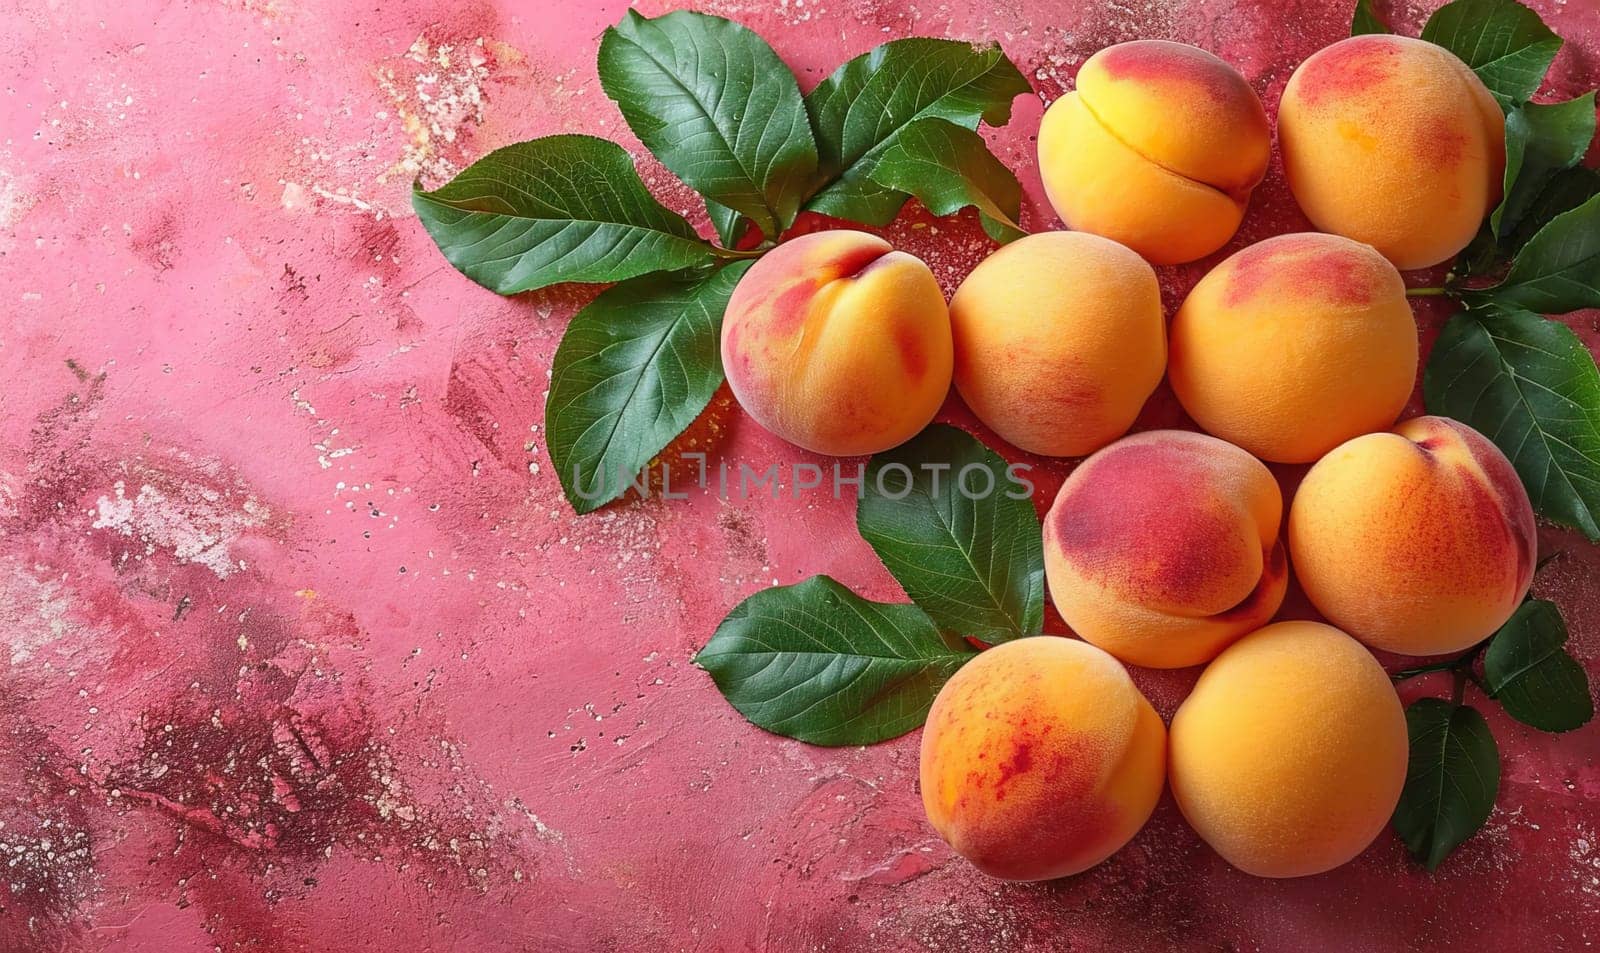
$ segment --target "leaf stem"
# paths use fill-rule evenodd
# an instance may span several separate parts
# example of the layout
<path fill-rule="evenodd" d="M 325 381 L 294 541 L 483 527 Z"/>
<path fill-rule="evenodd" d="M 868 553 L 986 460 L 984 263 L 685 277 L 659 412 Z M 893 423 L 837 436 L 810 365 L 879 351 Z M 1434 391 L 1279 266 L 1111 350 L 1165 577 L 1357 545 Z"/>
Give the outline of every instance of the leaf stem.
<path fill-rule="evenodd" d="M 1448 294 L 1449 290 L 1445 287 L 1441 286 L 1431 286 L 1427 287 L 1408 288 L 1405 294 L 1409 297 L 1421 297 L 1442 296 Z"/>
<path fill-rule="evenodd" d="M 741 260 L 758 258 L 770 248 L 764 247 L 746 250 L 734 250 L 712 245 L 711 250 L 715 257 L 725 260 Z"/>

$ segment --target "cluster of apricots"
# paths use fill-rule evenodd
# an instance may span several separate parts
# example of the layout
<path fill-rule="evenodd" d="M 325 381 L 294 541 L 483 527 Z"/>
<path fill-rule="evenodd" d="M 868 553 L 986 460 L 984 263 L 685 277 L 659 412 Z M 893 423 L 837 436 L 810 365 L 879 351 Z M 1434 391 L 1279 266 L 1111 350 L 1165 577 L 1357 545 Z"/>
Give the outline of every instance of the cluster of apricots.
<path fill-rule="evenodd" d="M 1075 88 L 1044 114 L 1038 141 L 1042 182 L 1068 230 L 1029 235 L 999 250 L 974 270 L 947 305 L 927 266 L 876 237 L 848 230 L 812 234 L 780 246 L 749 269 L 726 311 L 721 350 L 733 393 L 756 421 L 803 448 L 841 456 L 882 451 L 914 436 L 934 417 L 952 382 L 978 419 L 1022 451 L 1082 457 L 1044 519 L 1045 568 L 1051 600 L 1080 639 L 1024 638 L 986 650 L 949 680 L 932 707 L 921 745 L 921 794 L 932 825 L 961 854 L 994 877 L 1032 881 L 1077 873 L 1110 856 L 1146 822 L 1167 780 L 1184 817 L 1233 866 L 1264 877 L 1312 875 L 1351 860 L 1391 817 L 1406 777 L 1408 740 L 1401 703 L 1369 647 L 1418 656 L 1456 651 L 1480 642 L 1505 622 L 1531 586 L 1536 540 L 1531 501 L 1506 457 L 1478 432 L 1444 417 L 1419 417 L 1394 426 L 1417 380 L 1418 338 L 1398 268 L 1431 267 L 1462 250 L 1498 199 L 1505 158 L 1502 113 L 1473 72 L 1442 47 L 1394 35 L 1370 35 L 1337 42 L 1303 62 L 1284 89 L 1276 128 L 1290 190 L 1320 232 L 1279 236 L 1242 249 L 1209 271 L 1167 323 L 1153 265 L 1191 261 L 1219 250 L 1233 235 L 1270 156 L 1267 113 L 1247 80 L 1222 60 L 1185 44 L 1142 40 L 1106 48 L 1083 64 Z M 1167 729 L 1123 665 L 1165 668 L 1208 665 Z M 1124 436 L 1163 376 L 1204 434 L 1169 430 Z M 1271 622 L 1283 600 L 1291 566 L 1309 599 L 1329 622 Z M 1265 461 L 1311 465 L 1288 507 Z"/>

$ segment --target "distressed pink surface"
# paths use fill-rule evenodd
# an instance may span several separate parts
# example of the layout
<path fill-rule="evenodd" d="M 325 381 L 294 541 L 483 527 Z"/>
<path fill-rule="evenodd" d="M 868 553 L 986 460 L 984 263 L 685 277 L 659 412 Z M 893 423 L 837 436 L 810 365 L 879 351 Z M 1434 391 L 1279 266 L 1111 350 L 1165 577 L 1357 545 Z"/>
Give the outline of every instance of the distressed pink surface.
<path fill-rule="evenodd" d="M 551 355 L 569 315 L 594 292 L 576 287 L 503 301 L 452 272 L 408 212 L 409 181 L 438 182 L 489 149 L 538 134 L 579 131 L 632 140 L 597 85 L 592 51 L 621 3 L 13 0 L 4 13 L 0 239 L 7 319 L 0 331 L 0 613 L 8 656 L 0 660 L 0 949 L 150 951 L 1018 950 L 1220 948 L 1254 950 L 1588 949 L 1600 936 L 1600 729 L 1551 738 L 1490 714 L 1506 763 L 1499 807 L 1485 831 L 1430 877 L 1387 834 L 1351 866 L 1318 878 L 1272 883 L 1234 873 L 1184 826 L 1168 798 L 1130 847 L 1084 877 L 1021 887 L 989 881 L 953 856 L 923 822 L 915 785 L 917 735 L 868 749 L 817 749 L 761 733 L 733 712 L 689 660 L 730 606 L 761 587 L 827 572 L 874 598 L 902 597 L 853 530 L 852 500 L 632 501 L 577 519 L 562 500 L 540 423 Z M 706 6 L 761 30 L 810 87 L 838 62 L 892 36 L 998 38 L 1047 100 L 1059 96 L 1084 58 L 1107 43 L 1144 36 L 1192 41 L 1237 64 L 1271 107 L 1295 63 L 1347 31 L 1346 1 L 1104 0 L 917 3 L 882 0 L 713 0 Z M 1600 675 L 1600 556 L 1575 535 L 1544 528 L 1536 591 L 1559 602 L 1573 626 L 1572 652 Z M 886 234 L 930 262 L 948 292 L 990 248 L 973 220 L 904 215 Z M 1597 83 L 1600 13 L 1585 0 L 1534 3 L 1568 42 L 1546 91 L 1563 98 Z M 809 461 L 742 419 L 723 393 L 692 437 L 731 462 Z M 1013 126 L 989 137 L 1028 186 L 1030 228 L 1052 226 L 1030 158 L 1040 103 L 1022 99 Z M 1275 163 L 1231 247 L 1303 226 Z M 1195 675 L 1138 671 L 1134 675 L 1168 717 Z M 692 213 L 697 201 L 645 157 L 642 173 L 672 207 Z M 1212 261 L 1163 272 L 1170 307 Z M 1139 427 L 1184 424 L 1164 389 Z M 1039 481 L 1042 508 L 1070 465 L 1050 463 Z M 1424 11 L 1404 1 L 1394 10 L 1414 33 Z M 1591 345 L 1600 338 L 1588 313 L 1570 321 Z M 1430 341 L 1443 311 L 1422 307 Z M 954 399 L 943 417 L 973 425 Z"/>

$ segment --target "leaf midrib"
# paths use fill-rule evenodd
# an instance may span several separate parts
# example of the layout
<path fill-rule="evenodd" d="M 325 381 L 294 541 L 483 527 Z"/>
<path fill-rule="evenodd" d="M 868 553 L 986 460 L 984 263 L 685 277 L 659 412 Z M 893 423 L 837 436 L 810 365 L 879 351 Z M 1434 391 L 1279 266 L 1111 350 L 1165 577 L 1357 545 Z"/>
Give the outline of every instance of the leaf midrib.
<path fill-rule="evenodd" d="M 618 30 L 617 36 L 637 49 L 654 64 L 692 101 L 710 125 L 717 137 L 759 200 L 773 228 L 780 227 L 780 216 L 772 207 L 765 192 L 757 182 L 752 171 L 747 167 L 735 148 L 727 139 L 705 102 L 654 54 L 632 38 L 624 35 Z"/>
<path fill-rule="evenodd" d="M 687 291 L 682 307 L 662 330 L 659 338 L 645 360 L 636 366 L 642 371 L 635 375 L 627 395 L 614 414 L 610 429 L 600 445 L 601 449 L 595 456 L 602 464 L 596 471 L 596 476 L 584 487 L 589 493 L 594 490 L 593 480 L 600 480 L 603 490 L 605 474 L 603 466 L 624 416 L 631 407 L 649 368 L 653 367 L 657 357 L 679 327 L 695 309 L 704 310 L 697 297 L 706 287 L 720 276 L 720 271 L 709 276 Z M 574 401 L 581 398 L 580 394 L 573 397 Z"/>
<path fill-rule="evenodd" d="M 1516 344 L 1509 339 L 1497 336 L 1480 320 L 1472 323 L 1491 343 L 1490 349 L 1501 372 L 1509 381 L 1518 403 L 1528 417 L 1530 430 L 1538 434 L 1548 460 L 1583 512 L 1587 514 L 1592 525 L 1597 515 L 1562 466 L 1558 462 L 1551 443 L 1551 437 L 1539 423 L 1538 415 L 1533 411 L 1533 406 L 1525 395 L 1520 382 L 1527 379 L 1520 376 L 1505 358 L 1501 343 Z M 1586 455 L 1562 441 L 1556 441 L 1587 459 Z M 1553 395 L 1569 403 L 1574 402 L 1550 390 Z M 1456 375 L 1456 382 L 1466 373 L 1464 369 Z"/>
<path fill-rule="evenodd" d="M 468 207 L 446 199 L 439 198 L 433 193 L 418 191 L 415 196 L 425 201 L 444 208 L 476 215 L 492 216 L 520 221 L 574 224 L 597 227 L 609 227 L 660 235 L 693 245 L 706 243 L 702 240 L 663 230 L 652 225 L 612 221 L 573 216 L 542 216 L 511 212 L 490 211 Z"/>
<path fill-rule="evenodd" d="M 807 199 L 807 203 L 837 186 L 850 174 L 873 158 L 897 138 L 911 124 L 924 118 L 939 104 L 956 93 L 966 91 L 992 72 L 1000 59 L 996 59 L 959 86 L 952 87 L 899 124 L 886 136 L 848 164 L 841 167 L 837 175 Z M 853 108 L 857 100 L 853 100 L 846 108 L 844 120 L 848 120 L 849 110 Z M 845 123 L 841 121 L 841 129 Z M 884 190 L 892 192 L 898 190 Z"/>
<path fill-rule="evenodd" d="M 1510 381 L 1519 403 L 1526 412 L 1530 422 L 1530 428 L 1538 434 L 1547 457 L 1551 462 L 1563 483 L 1577 501 L 1579 506 L 1588 516 L 1591 525 L 1595 524 L 1597 514 L 1564 468 L 1558 463 L 1552 442 L 1570 450 L 1586 460 L 1594 461 L 1587 454 L 1563 440 L 1556 439 L 1540 425 L 1538 416 L 1534 413 L 1531 401 L 1526 397 L 1522 383 L 1539 384 L 1530 378 L 1522 377 L 1505 358 L 1502 345 L 1517 345 L 1510 339 L 1499 336 L 1480 322 L 1479 326 L 1492 342 L 1496 360 Z M 1552 396 L 1577 407 L 1575 401 L 1546 387 L 1538 385 Z"/>
<path fill-rule="evenodd" d="M 925 501 L 925 506 L 933 511 L 935 521 L 950 539 L 954 549 L 962 555 L 984 594 L 991 600 L 993 609 L 1017 632 L 1021 632 L 1023 627 L 1021 621 L 1013 618 L 1007 609 L 1001 595 L 991 586 L 991 581 L 979 568 L 972 553 L 963 544 L 956 532 L 953 523 L 946 518 L 946 514 L 931 495 L 919 493 L 919 497 Z"/>

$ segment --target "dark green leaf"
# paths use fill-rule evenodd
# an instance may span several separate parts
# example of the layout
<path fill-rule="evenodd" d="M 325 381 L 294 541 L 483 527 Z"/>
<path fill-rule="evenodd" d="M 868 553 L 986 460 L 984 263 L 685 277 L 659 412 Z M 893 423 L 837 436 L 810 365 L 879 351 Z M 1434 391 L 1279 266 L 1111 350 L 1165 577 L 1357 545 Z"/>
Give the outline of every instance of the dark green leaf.
<path fill-rule="evenodd" d="M 1563 732 L 1579 728 L 1593 717 L 1594 709 L 1585 670 L 1563 649 L 1569 634 L 1557 605 L 1544 599 L 1526 601 L 1491 640 L 1483 658 L 1486 689 L 1514 719 L 1544 731 Z"/>
<path fill-rule="evenodd" d="M 1515 256 L 1537 232 L 1559 215 L 1576 208 L 1600 194 L 1600 174 L 1581 165 L 1555 172 L 1517 219 L 1498 240 L 1486 222 L 1469 246 L 1456 261 L 1455 269 L 1462 275 L 1489 275 L 1505 260 Z"/>
<path fill-rule="evenodd" d="M 1371 0 L 1357 0 L 1352 22 L 1351 35 L 1385 34 L 1394 32 L 1382 21 L 1373 8 Z"/>
<path fill-rule="evenodd" d="M 684 219 L 657 203 L 642 184 L 627 153 L 614 143 L 588 136 L 560 134 L 500 148 L 472 164 L 444 186 L 431 192 L 414 188 L 411 202 L 421 221 L 448 261 L 470 279 L 500 294 L 514 294 L 562 282 L 613 282 L 652 272 L 682 269 L 712 261 L 711 251 Z"/>
<path fill-rule="evenodd" d="M 1498 790 L 1500 765 L 1496 744 L 1482 715 L 1471 707 L 1433 698 L 1423 698 L 1411 704 L 1406 711 L 1410 750 L 1407 776 L 1392 824 L 1414 857 L 1433 870 L 1458 846 L 1478 830 L 1491 813 Z"/>
<path fill-rule="evenodd" d="M 1504 199 L 1491 215 L 1491 225 L 1498 236 L 1505 236 L 1525 215 L 1554 175 L 1577 164 L 1584 156 L 1595 134 L 1595 92 L 1591 92 L 1568 101 L 1546 105 L 1529 103 L 1510 109 L 1506 119 L 1506 166 L 1504 176 Z"/>
<path fill-rule="evenodd" d="M 1524 246 L 1535 234 L 1556 217 L 1581 205 L 1600 194 L 1600 174 L 1589 168 L 1579 166 L 1558 172 L 1543 188 L 1512 229 L 1509 237 L 1502 240 L 1502 246 L 1513 255 Z"/>
<path fill-rule="evenodd" d="M 724 248 L 737 248 L 739 243 L 744 237 L 751 224 L 749 220 L 739 213 L 708 199 L 706 205 L 709 219 Z"/>
<path fill-rule="evenodd" d="M 1022 188 L 1013 174 L 990 152 L 979 133 L 940 118 L 924 118 L 909 124 L 871 163 L 866 174 L 872 182 L 886 189 L 913 195 L 935 215 L 950 215 L 967 206 L 977 208 L 984 231 L 1003 244 L 1025 235 L 1017 223 L 1020 211 Z"/>
<path fill-rule="evenodd" d="M 816 576 L 799 584 L 760 591 L 733 609 L 694 661 L 710 673 L 722 693 L 743 716 L 768 731 L 817 745 L 868 744 L 895 737 L 922 725 L 942 684 L 976 654 L 962 639 L 943 633 L 917 607 L 865 601 L 828 576 Z"/>
<path fill-rule="evenodd" d="M 1446 324 L 1432 350 L 1424 373 L 1423 392 L 1428 412 L 1458 419 L 1488 436 L 1512 461 L 1537 511 L 1550 520 L 1580 530 L 1592 540 L 1600 540 L 1600 376 L 1593 358 L 1569 327 L 1524 311 L 1506 313 L 1478 312 L 1456 315 Z"/>
<path fill-rule="evenodd" d="M 845 63 L 805 98 L 817 136 L 821 173 L 829 182 L 805 207 L 820 213 L 872 225 L 887 224 L 906 201 L 906 193 L 876 184 L 865 174 L 875 160 L 913 121 L 933 116 L 975 130 L 981 120 L 997 127 L 1008 122 L 1014 97 L 1031 91 L 1030 85 L 997 45 L 977 46 L 963 42 L 925 38 L 895 39 Z"/>
<path fill-rule="evenodd" d="M 1027 489 L 1011 479 L 1006 462 L 969 434 L 957 428 L 935 424 L 907 444 L 872 457 L 857 508 L 857 529 L 912 599 L 941 628 L 992 643 L 1041 632 L 1044 582 L 1041 528 Z"/>
<path fill-rule="evenodd" d="M 1503 107 L 1530 100 L 1562 45 L 1561 38 L 1549 29 L 1535 12 L 1514 0 L 1455 0 L 1435 11 L 1423 28 L 1421 38 L 1447 48 L 1472 68 Z"/>
<path fill-rule="evenodd" d="M 1460 298 L 1471 307 L 1496 307 L 1502 309 L 1524 309 L 1543 314 L 1561 314 L 1584 308 L 1600 307 L 1600 196 L 1556 217 L 1536 233 L 1520 250 L 1504 280 L 1491 288 L 1461 292 Z"/>
<path fill-rule="evenodd" d="M 1485 220 L 1470 243 L 1457 257 L 1451 269 L 1459 276 L 1477 276 L 1487 274 L 1495 270 L 1505 253 L 1503 244 L 1497 241 L 1489 222 Z"/>
<path fill-rule="evenodd" d="M 605 31 L 598 54 L 599 77 L 606 94 L 617 103 L 630 128 L 664 165 L 705 197 L 751 219 L 768 237 L 775 237 L 793 222 L 796 212 L 815 181 L 818 153 L 795 77 L 766 42 L 747 28 L 719 17 L 681 10 L 650 20 L 629 9 L 618 25 Z"/>
<path fill-rule="evenodd" d="M 549 454 L 566 495 L 578 513 L 588 513 L 625 492 L 635 474 L 702 411 L 723 379 L 719 353 L 719 331 L 722 314 L 735 285 L 750 263 L 732 263 L 709 275 L 654 275 L 633 279 L 606 290 L 572 319 L 554 357 L 545 417 Z"/>

